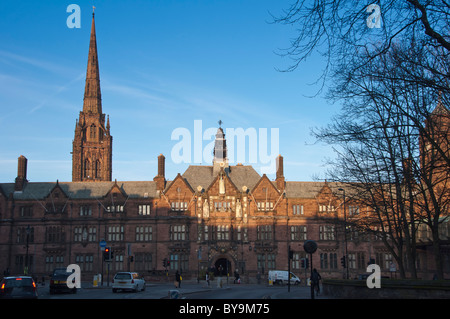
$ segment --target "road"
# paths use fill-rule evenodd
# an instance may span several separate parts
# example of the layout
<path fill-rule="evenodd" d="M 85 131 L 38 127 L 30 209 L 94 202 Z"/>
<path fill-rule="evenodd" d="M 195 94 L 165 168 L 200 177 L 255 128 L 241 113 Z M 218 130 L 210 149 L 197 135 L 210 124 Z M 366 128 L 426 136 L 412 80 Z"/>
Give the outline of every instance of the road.
<path fill-rule="evenodd" d="M 83 284 L 76 294 L 49 294 L 48 286 L 40 286 L 38 289 L 39 299 L 168 299 L 169 291 L 176 290 L 186 299 L 310 299 L 310 287 L 300 286 L 291 286 L 289 293 L 287 286 L 272 286 L 252 284 L 223 284 L 221 288 L 217 284 L 208 286 L 204 283 L 188 282 L 182 284 L 181 288 L 177 289 L 170 283 L 147 283 L 145 291 L 135 292 L 121 292 L 113 293 L 111 287 L 100 287 L 94 288 Z M 329 299 L 325 296 L 319 296 L 315 299 Z"/>

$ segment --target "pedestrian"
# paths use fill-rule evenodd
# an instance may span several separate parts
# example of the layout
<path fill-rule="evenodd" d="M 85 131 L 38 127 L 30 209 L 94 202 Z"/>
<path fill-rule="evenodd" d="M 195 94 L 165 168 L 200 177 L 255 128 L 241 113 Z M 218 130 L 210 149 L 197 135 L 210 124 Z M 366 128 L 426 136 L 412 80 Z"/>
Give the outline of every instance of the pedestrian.
<path fill-rule="evenodd" d="M 210 274 L 206 273 L 206 278 L 207 286 L 208 288 L 210 284 L 209 279 L 209 275 Z"/>
<path fill-rule="evenodd" d="M 317 297 L 320 293 L 320 284 L 321 277 L 320 275 L 314 267 L 311 277 L 311 285 L 313 286 L 313 290 L 315 290 L 317 294 Z"/>
<path fill-rule="evenodd" d="M 177 269 L 175 276 L 175 280 L 176 284 L 175 286 L 178 288 L 181 288 L 181 276 L 178 271 Z"/>
<path fill-rule="evenodd" d="M 237 270 L 235 270 L 234 274 L 235 278 L 234 281 L 235 285 L 237 282 L 239 285 L 240 281 L 240 276 Z"/>

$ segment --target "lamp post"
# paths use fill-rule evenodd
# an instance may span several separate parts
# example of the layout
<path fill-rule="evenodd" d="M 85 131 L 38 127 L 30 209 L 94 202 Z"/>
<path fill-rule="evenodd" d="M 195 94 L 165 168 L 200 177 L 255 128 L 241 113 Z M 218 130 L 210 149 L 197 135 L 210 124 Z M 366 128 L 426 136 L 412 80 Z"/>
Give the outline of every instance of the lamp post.
<path fill-rule="evenodd" d="M 26 256 L 25 261 L 24 274 L 27 275 L 28 275 L 28 268 L 29 250 L 29 237 L 31 230 L 30 226 L 28 225 L 26 229 Z"/>
<path fill-rule="evenodd" d="M 307 240 L 304 244 L 304 248 L 305 252 L 309 254 L 310 256 L 311 275 L 310 279 L 311 283 L 311 299 L 314 299 L 314 286 L 312 281 L 313 277 L 313 265 L 312 254 L 316 252 L 317 248 L 317 244 L 315 241 L 311 240 Z"/>
<path fill-rule="evenodd" d="M 346 278 L 344 279 L 349 279 L 349 269 L 348 250 L 347 237 L 346 233 L 347 231 L 346 212 L 346 202 L 345 189 L 341 188 L 338 189 L 338 190 L 343 192 L 343 197 L 344 203 L 343 201 L 344 213 L 344 231 L 345 251 L 345 258 L 346 274 Z"/>

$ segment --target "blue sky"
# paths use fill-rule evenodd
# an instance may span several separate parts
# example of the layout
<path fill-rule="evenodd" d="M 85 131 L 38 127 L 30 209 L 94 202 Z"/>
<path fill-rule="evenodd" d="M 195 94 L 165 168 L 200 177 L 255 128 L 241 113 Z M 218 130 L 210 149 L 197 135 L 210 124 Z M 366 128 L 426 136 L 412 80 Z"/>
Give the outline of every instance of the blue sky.
<path fill-rule="evenodd" d="M 325 62 L 315 55 L 294 72 L 288 73 L 276 71 L 289 66 L 289 59 L 281 57 L 275 53 L 288 46 L 295 30 L 287 26 L 271 24 L 270 12 L 276 15 L 288 8 L 291 1 L 269 0 L 135 1 L 0 1 L 0 182 L 12 182 L 17 174 L 17 159 L 21 154 L 28 158 L 28 180 L 33 181 L 71 181 L 71 154 L 75 123 L 82 109 L 92 10 L 94 4 L 103 107 L 103 112 L 109 115 L 113 140 L 113 180 L 152 180 L 157 171 L 157 157 L 161 152 L 166 158 L 166 178 L 170 180 L 194 163 L 173 163 L 170 152 L 178 142 L 171 139 L 172 132 L 179 127 L 194 131 L 194 120 L 201 120 L 203 129 L 218 126 L 217 121 L 222 119 L 224 128 L 279 129 L 279 152 L 284 158 L 284 173 L 288 181 L 308 181 L 317 176 L 324 178 L 324 159 L 333 156 L 331 148 L 315 143 L 310 133 L 311 128 L 327 124 L 338 111 L 338 106 L 328 104 L 322 97 L 310 98 L 319 88 L 311 84 L 319 77 Z M 78 4 L 81 10 L 81 28 L 67 28 L 66 21 L 70 14 L 66 10 L 69 4 Z M 252 163 L 257 170 L 261 163 Z"/>

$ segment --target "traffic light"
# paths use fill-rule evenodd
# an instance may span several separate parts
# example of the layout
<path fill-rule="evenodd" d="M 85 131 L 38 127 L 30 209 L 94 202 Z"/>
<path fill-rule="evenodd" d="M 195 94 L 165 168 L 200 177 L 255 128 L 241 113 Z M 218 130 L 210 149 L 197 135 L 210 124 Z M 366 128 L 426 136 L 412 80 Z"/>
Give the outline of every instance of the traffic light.
<path fill-rule="evenodd" d="M 166 268 L 167 268 L 167 258 L 164 258 L 163 261 L 163 267 Z"/>
<path fill-rule="evenodd" d="M 308 258 L 302 258 L 301 261 L 301 268 L 306 269 L 309 267 L 309 262 Z"/>
<path fill-rule="evenodd" d="M 291 250 L 289 250 L 289 259 L 293 259 L 293 254 L 295 253 Z"/>
<path fill-rule="evenodd" d="M 111 261 L 112 257 L 112 252 L 110 247 L 105 247 L 105 250 L 103 252 L 103 260 L 106 261 Z"/>
<path fill-rule="evenodd" d="M 341 257 L 341 265 L 344 267 L 342 268 L 346 268 L 346 256 L 342 256 L 344 257 Z"/>

